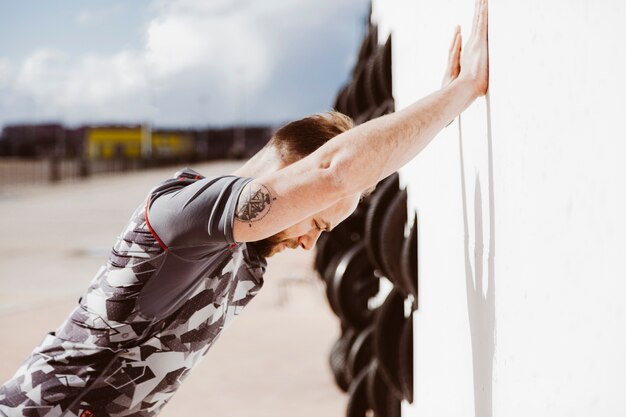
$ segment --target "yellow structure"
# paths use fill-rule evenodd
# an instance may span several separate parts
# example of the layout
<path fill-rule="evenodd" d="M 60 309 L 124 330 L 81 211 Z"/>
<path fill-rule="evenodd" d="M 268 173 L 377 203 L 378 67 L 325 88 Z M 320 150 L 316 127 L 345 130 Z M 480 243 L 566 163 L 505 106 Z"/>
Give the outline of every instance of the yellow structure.
<path fill-rule="evenodd" d="M 86 147 L 89 158 L 94 159 L 134 159 L 147 158 L 170 159 L 188 157 L 194 152 L 194 143 L 192 135 L 186 132 L 176 131 L 152 131 L 144 126 L 138 125 L 134 126 L 115 126 L 87 127 L 85 133 Z"/>
<path fill-rule="evenodd" d="M 154 131 L 152 134 L 152 147 L 153 157 L 158 158 L 164 158 L 164 159 L 190 156 L 194 149 L 194 144 L 192 136 L 188 133 L 173 131 Z"/>
<path fill-rule="evenodd" d="M 87 127 L 85 134 L 88 156 L 92 159 L 113 159 L 117 158 L 124 159 L 137 159 L 141 157 L 142 127 L 138 126 L 126 127 L 109 126 L 105 127 Z"/>

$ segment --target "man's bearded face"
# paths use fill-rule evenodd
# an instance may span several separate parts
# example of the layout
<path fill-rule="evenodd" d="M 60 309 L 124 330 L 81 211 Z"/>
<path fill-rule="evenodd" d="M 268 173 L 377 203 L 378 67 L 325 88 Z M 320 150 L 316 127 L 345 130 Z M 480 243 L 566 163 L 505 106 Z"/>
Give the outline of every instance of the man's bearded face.
<path fill-rule="evenodd" d="M 286 238 L 287 234 L 284 231 L 259 241 L 249 243 L 255 248 L 259 255 L 266 258 L 280 252 L 286 248 L 294 249 L 299 246 L 298 239 Z"/>

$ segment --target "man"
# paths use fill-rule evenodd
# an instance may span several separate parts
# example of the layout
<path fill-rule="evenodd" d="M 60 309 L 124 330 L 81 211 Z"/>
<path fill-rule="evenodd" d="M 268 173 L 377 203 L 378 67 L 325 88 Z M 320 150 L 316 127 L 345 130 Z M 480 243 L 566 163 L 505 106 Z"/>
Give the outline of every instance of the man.
<path fill-rule="evenodd" d="M 54 417 L 154 416 L 161 410 L 197 361 L 205 354 L 224 328 L 256 294 L 263 284 L 264 258 L 287 248 L 311 249 L 322 231 L 329 231 L 353 212 L 363 192 L 404 165 L 425 147 L 439 131 L 488 89 L 487 0 L 477 0 L 472 33 L 461 58 L 461 38 L 457 27 L 442 89 L 402 110 L 353 128 L 349 118 L 334 112 L 298 120 L 279 129 L 266 147 L 232 175 L 208 179 L 188 169 L 154 188 L 143 205 L 138 208 L 112 250 L 108 262 L 100 270 L 68 319 L 55 331 L 48 334 L 10 381 L 0 388 L 0 415 Z"/>

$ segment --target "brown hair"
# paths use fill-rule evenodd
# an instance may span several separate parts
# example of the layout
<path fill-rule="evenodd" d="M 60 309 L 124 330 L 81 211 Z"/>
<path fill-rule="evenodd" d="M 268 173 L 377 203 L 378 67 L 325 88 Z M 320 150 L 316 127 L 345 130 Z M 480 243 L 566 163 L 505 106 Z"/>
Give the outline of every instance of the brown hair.
<path fill-rule="evenodd" d="M 326 113 L 316 114 L 289 123 L 279 128 L 274 134 L 268 143 L 268 146 L 275 146 L 279 151 L 283 159 L 290 163 L 294 162 L 308 155 L 316 150 L 329 140 L 338 135 L 350 129 L 354 126 L 352 119 L 345 115 L 336 111 L 330 111 Z"/>

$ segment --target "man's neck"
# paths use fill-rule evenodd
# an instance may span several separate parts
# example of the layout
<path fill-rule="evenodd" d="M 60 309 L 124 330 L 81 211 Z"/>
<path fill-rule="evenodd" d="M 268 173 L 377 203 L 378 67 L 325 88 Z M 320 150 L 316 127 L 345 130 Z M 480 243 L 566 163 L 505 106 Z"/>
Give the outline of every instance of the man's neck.
<path fill-rule="evenodd" d="M 233 175 L 244 177 L 257 178 L 278 170 L 285 166 L 281 160 L 279 152 L 273 147 L 268 147 L 262 149 L 254 155 L 240 168 L 233 172 Z"/>

